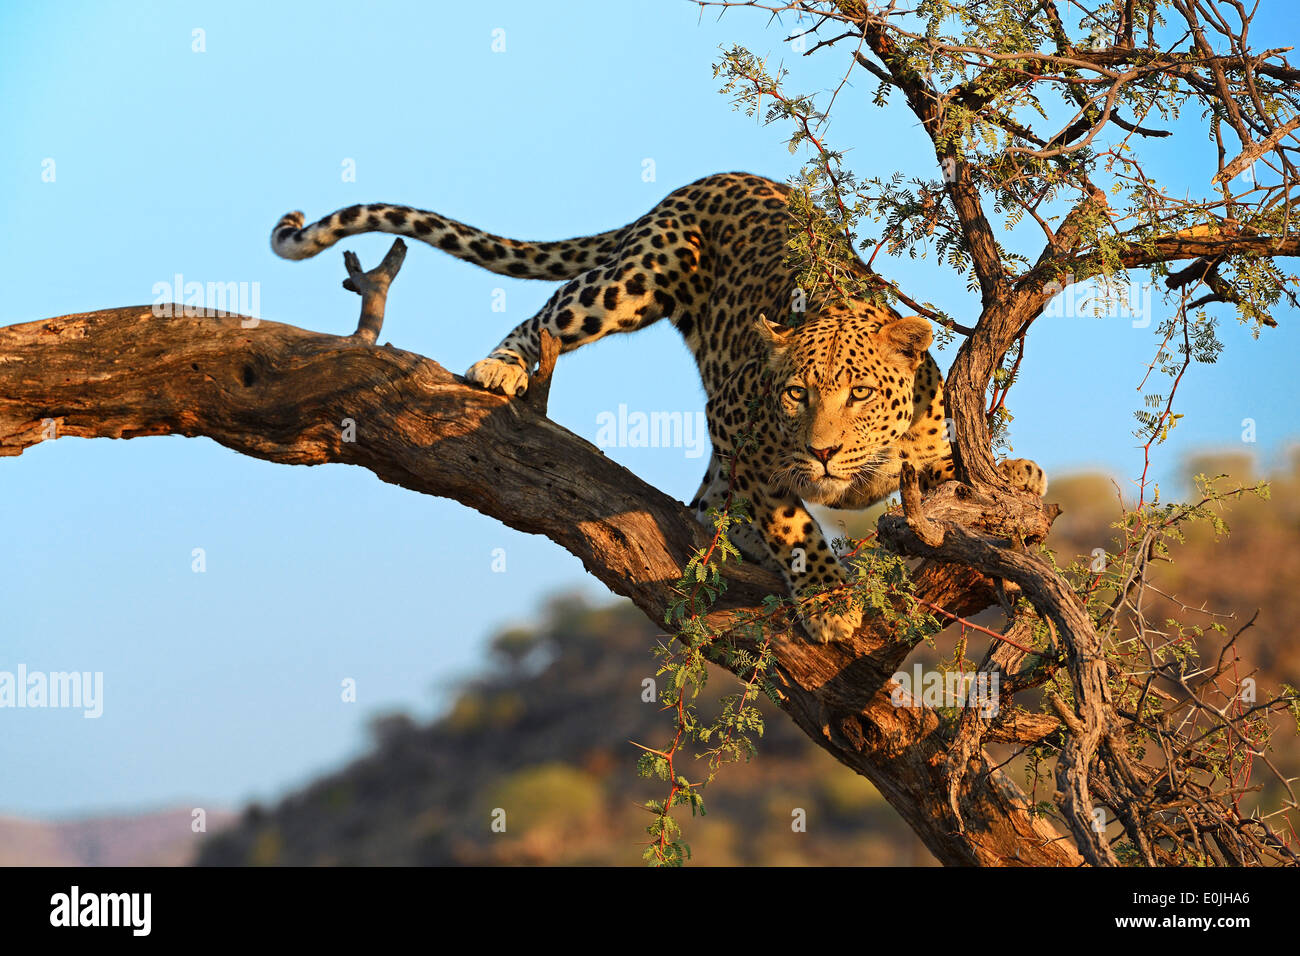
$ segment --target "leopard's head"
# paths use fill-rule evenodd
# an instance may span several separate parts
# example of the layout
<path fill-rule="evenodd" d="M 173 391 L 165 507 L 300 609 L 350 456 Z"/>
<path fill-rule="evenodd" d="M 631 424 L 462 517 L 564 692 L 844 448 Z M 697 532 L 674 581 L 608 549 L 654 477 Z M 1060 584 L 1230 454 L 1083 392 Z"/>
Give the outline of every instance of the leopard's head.
<path fill-rule="evenodd" d="M 807 501 L 829 503 L 839 500 L 859 482 L 865 482 L 890 457 L 889 450 L 911 426 L 914 413 L 913 395 L 916 373 L 933 338 L 929 323 L 921 317 L 886 319 L 847 312 L 808 317 L 796 329 L 777 325 L 760 316 L 756 323 L 759 333 L 769 345 L 776 424 L 783 441 L 776 454 L 772 484 L 789 489 Z"/>

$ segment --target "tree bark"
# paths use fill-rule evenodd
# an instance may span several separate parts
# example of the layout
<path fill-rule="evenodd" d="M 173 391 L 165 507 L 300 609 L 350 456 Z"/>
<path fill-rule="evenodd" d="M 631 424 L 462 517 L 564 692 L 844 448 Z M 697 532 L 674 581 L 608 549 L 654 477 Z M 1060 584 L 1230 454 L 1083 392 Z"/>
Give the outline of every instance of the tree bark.
<path fill-rule="evenodd" d="M 685 507 L 605 457 L 597 448 L 546 418 L 534 402 L 513 401 L 469 385 L 428 358 L 403 350 L 241 317 L 162 316 L 142 305 L 0 327 L 0 456 L 11 456 L 53 437 L 122 438 L 169 434 L 208 437 L 244 455 L 286 464 L 348 463 L 369 469 L 381 479 L 421 493 L 451 498 L 521 531 L 544 535 L 577 556 L 592 575 L 661 622 L 688 559 L 709 537 Z M 955 808 L 949 799 L 948 739 L 932 709 L 891 704 L 892 675 L 910 651 L 879 621 L 868 620 L 852 641 L 820 646 L 795 633 L 775 636 L 773 679 L 791 720 L 842 763 L 871 780 L 942 863 L 953 865 L 1077 865 L 1082 861 L 1067 839 L 1029 811 L 1026 795 L 978 749 L 967 759 Z M 993 602 L 992 582 L 967 566 L 926 561 L 913 573 L 916 597 L 959 614 L 972 614 Z M 727 564 L 728 588 L 710 615 L 721 628 L 760 611 L 764 596 L 783 593 L 778 576 L 758 566 Z M 997 724 L 985 739 L 1034 739 L 1054 726 L 1043 715 L 1027 715 L 1020 724 Z"/>

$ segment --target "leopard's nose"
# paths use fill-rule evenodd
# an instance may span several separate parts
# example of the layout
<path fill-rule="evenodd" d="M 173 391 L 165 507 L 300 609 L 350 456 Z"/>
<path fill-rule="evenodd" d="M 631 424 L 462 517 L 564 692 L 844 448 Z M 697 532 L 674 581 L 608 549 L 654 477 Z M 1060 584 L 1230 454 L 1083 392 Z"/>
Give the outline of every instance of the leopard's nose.
<path fill-rule="evenodd" d="M 818 448 L 811 445 L 807 446 L 810 453 L 824 465 L 828 463 L 832 457 L 842 449 L 843 445 Z"/>

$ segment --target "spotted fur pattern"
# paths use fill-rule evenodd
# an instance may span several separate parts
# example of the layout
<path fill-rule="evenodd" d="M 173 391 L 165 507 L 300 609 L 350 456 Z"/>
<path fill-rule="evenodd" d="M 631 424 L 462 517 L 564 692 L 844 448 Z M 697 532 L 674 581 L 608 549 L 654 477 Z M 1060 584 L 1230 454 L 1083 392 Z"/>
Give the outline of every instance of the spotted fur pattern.
<path fill-rule="evenodd" d="M 694 355 L 706 392 L 712 456 L 692 506 L 702 522 L 726 501 L 729 483 L 750 502 L 752 521 L 734 536 L 744 554 L 780 569 L 791 594 L 824 589 L 845 581 L 845 571 L 805 505 L 814 502 L 837 508 L 864 508 L 897 489 L 901 464 L 911 460 L 927 488 L 953 477 L 939 369 L 927 350 L 933 340 L 928 321 L 865 302 L 835 305 L 810 301 L 801 322 L 792 328 L 767 319 L 789 315 L 796 296 L 794 270 L 787 260 L 790 222 L 786 187 L 751 174 L 712 175 L 675 191 L 634 223 L 597 235 L 561 241 L 525 242 L 488 234 L 435 213 L 386 204 L 350 206 L 304 228 L 302 213 L 286 214 L 272 231 L 272 249 L 284 258 L 308 258 L 347 236 L 379 230 L 421 240 L 501 275 L 565 281 L 538 313 L 512 330 L 488 356 L 468 369 L 468 380 L 511 396 L 523 395 L 539 355 L 542 329 L 557 336 L 565 353 L 613 333 L 631 332 L 665 318 L 674 324 Z M 859 612 L 832 613 L 823 605 L 803 612 L 803 625 L 819 641 L 844 639 L 860 624 Z M 1046 477 L 1035 463 L 1019 459 L 1001 465 L 1014 484 L 1039 495 L 1045 491 Z M 757 441 L 738 457 L 735 453 L 747 430 Z"/>

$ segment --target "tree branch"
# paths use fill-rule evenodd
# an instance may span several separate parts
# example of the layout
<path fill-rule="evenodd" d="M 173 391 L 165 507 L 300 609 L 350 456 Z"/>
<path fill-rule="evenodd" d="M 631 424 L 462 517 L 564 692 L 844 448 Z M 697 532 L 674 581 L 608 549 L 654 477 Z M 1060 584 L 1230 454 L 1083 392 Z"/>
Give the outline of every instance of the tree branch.
<path fill-rule="evenodd" d="M 536 407 L 472 387 L 427 358 L 403 350 L 242 317 L 160 316 L 140 305 L 0 327 L 0 455 L 14 456 L 54 436 L 130 438 L 155 435 L 204 436 L 245 455 L 286 464 L 345 463 L 367 468 L 381 479 L 421 493 L 451 498 L 517 529 L 546 536 L 577 556 L 592 575 L 661 621 L 686 563 L 708 536 L 685 507 L 608 459 L 595 447 L 545 418 Z M 981 752 L 971 755 L 956 819 L 948 800 L 947 740 L 932 709 L 891 704 L 891 676 L 911 648 L 900 645 L 879 621 L 868 621 L 850 642 L 822 645 L 791 637 L 775 637 L 773 679 L 790 719 L 841 762 L 872 781 L 942 863 L 972 865 L 1077 865 L 1081 860 L 1041 817 L 1030 815 L 1025 794 Z M 992 582 L 968 568 L 926 562 L 913 574 L 917 597 L 960 614 L 973 613 L 993 602 Z M 727 564 L 729 586 L 710 617 L 722 629 L 762 614 L 763 597 L 783 591 L 778 576 L 757 566 Z"/>

